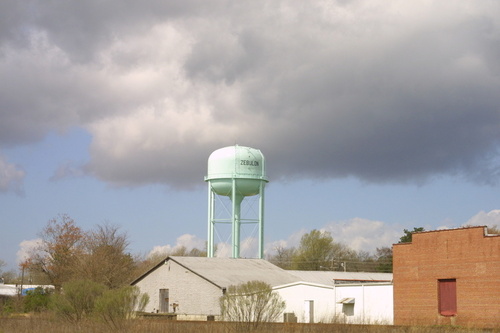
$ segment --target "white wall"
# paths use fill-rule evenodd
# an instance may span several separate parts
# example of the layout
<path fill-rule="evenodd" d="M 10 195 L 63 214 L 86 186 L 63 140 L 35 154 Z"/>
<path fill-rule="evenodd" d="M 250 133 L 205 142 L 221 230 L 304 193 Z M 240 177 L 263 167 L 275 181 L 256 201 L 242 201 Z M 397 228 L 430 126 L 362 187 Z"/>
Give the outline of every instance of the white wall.
<path fill-rule="evenodd" d="M 5 296 L 15 296 L 19 294 L 21 290 L 21 284 L 0 284 L 0 295 Z M 42 287 L 44 289 L 54 289 L 54 285 L 37 285 L 23 284 L 22 287 L 25 292 L 30 289 L 34 289 L 38 287 Z"/>
<path fill-rule="evenodd" d="M 141 293 L 148 293 L 150 300 L 145 310 L 147 312 L 155 312 L 160 308 L 159 289 L 169 289 L 169 307 L 171 313 L 172 309 L 171 304 L 175 302 L 180 305 L 177 309 L 177 313 L 181 314 L 198 315 L 220 315 L 219 299 L 222 295 L 222 290 L 211 283 L 176 263 L 169 260 L 166 264 L 162 265 L 135 284 L 140 289 Z"/>
<path fill-rule="evenodd" d="M 309 317 L 307 311 L 306 301 L 313 301 L 314 313 L 312 318 L 313 322 L 329 322 L 333 317 L 335 309 L 335 296 L 333 287 L 306 283 L 303 282 L 295 284 L 290 284 L 273 288 L 277 292 L 278 292 L 285 302 L 286 306 L 284 313 L 288 313 L 293 312 L 297 318 L 298 322 L 309 322 Z M 281 317 L 279 321 L 283 321 L 283 317 Z"/>
<path fill-rule="evenodd" d="M 393 324 L 393 284 L 385 284 L 341 285 L 335 286 L 335 291 L 336 307 L 335 312 L 337 321 L 352 323 L 379 324 Z M 336 303 L 345 298 L 353 298 L 355 299 L 353 308 L 352 305 L 345 305 Z M 349 312 L 353 309 L 355 311 Z"/>
<path fill-rule="evenodd" d="M 391 283 L 381 284 L 352 284 L 328 286 L 302 282 L 297 283 L 280 286 L 273 288 L 283 299 L 286 303 L 285 313 L 293 312 L 297 318 L 298 322 L 309 322 L 307 309 L 311 303 L 307 301 L 313 301 L 314 311 L 314 315 L 313 322 L 336 322 L 376 324 L 393 324 L 393 287 Z M 337 302 L 345 298 L 354 298 L 354 304 L 350 305 L 344 305 Z M 282 316 L 279 321 L 284 321 Z"/>

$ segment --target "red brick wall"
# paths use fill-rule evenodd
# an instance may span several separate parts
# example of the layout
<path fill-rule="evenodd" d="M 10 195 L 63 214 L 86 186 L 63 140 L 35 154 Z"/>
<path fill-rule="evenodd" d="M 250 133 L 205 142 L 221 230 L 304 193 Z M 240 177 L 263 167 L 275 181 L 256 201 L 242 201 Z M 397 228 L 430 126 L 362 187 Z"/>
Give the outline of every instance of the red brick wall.
<path fill-rule="evenodd" d="M 425 232 L 413 234 L 412 243 L 398 244 L 393 245 L 394 262 L 393 266 L 394 292 L 394 321 L 396 325 L 446 325 L 451 324 L 463 326 L 486 327 L 500 327 L 500 236 L 485 236 L 483 227 L 468 228 Z M 438 312 L 438 279 L 456 279 L 457 305 L 457 314 L 452 317 L 441 316 Z"/>

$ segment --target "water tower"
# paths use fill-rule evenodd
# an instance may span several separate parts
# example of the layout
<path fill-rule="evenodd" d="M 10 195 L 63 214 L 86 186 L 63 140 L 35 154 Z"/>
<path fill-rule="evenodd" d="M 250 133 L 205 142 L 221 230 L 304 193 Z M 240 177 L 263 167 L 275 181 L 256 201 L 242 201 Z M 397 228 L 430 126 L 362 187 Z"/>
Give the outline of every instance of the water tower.
<path fill-rule="evenodd" d="M 240 258 L 240 229 L 242 223 L 257 223 L 259 236 L 258 253 L 258 258 L 263 258 L 264 198 L 264 191 L 265 185 L 268 181 L 266 177 L 265 168 L 265 159 L 260 150 L 243 146 L 236 145 L 219 149 L 213 152 L 208 159 L 208 171 L 205 180 L 208 184 L 209 195 L 208 208 L 208 233 L 207 256 L 214 257 L 214 235 L 215 225 L 219 223 L 231 223 L 232 243 L 232 258 Z M 258 214 L 257 218 L 249 219 L 241 215 L 241 204 L 245 197 L 255 196 L 259 195 Z M 222 196 L 229 197 L 232 206 L 229 219 L 217 219 L 215 200 L 217 195 Z"/>

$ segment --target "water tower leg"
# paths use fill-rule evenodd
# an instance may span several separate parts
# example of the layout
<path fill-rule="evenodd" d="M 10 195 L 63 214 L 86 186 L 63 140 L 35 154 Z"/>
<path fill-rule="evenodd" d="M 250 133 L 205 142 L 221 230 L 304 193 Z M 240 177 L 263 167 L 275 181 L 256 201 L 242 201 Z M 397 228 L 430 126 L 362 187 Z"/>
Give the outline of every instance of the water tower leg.
<path fill-rule="evenodd" d="M 211 257 L 210 258 L 214 257 L 214 208 L 215 210 L 214 202 L 215 198 L 209 182 L 208 191 L 209 189 L 208 200 L 208 226 L 207 249 L 207 257 Z"/>
<path fill-rule="evenodd" d="M 258 227 L 259 231 L 259 235 L 258 254 L 260 259 L 264 259 L 264 191 L 265 183 L 262 181 L 260 184 L 260 190 L 259 211 L 259 225 Z"/>
<path fill-rule="evenodd" d="M 232 258 L 240 258 L 240 211 L 242 196 L 237 193 L 236 179 L 232 179 L 232 193 L 231 197 L 232 203 Z"/>

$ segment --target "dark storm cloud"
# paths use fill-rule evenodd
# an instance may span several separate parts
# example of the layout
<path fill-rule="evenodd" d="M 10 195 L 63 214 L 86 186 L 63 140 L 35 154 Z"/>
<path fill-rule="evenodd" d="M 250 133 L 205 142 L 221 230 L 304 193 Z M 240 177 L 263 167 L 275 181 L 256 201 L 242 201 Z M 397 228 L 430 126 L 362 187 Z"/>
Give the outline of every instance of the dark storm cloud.
<path fill-rule="evenodd" d="M 125 3 L 116 0 L 104 1 L 93 0 L 81 2 L 49 0 L 41 2 L 32 0 L 21 1 L 7 0 L 0 5 L 1 12 L 0 35 L 4 43 L 22 39 L 29 43 L 31 33 L 38 31 L 45 32 L 52 43 L 65 50 L 72 60 L 79 61 L 91 61 L 102 47 L 124 34 L 136 31 L 143 31 L 160 20 L 180 18 L 186 15 L 194 15 L 209 5 L 205 2 L 197 0 L 175 1 L 163 1 L 149 0 Z"/>
<path fill-rule="evenodd" d="M 499 4 L 490 1 L 413 4 L 398 0 L 386 5 L 373 1 L 331 2 L 256 2 L 150 1 L 124 6 L 119 2 L 43 2 L 29 2 L 22 8 L 10 2 L 19 17 L 10 28 L 1 33 L 0 66 L 2 98 L 0 102 L 0 144 L 15 144 L 37 140 L 50 130 L 76 126 L 86 127 L 93 135 L 87 172 L 118 186 L 160 182 L 182 187 L 199 183 L 206 171 L 206 160 L 212 150 L 237 143 L 260 148 L 268 158 L 269 174 L 275 179 L 293 177 L 355 177 L 374 182 L 420 181 L 437 174 L 466 175 L 472 179 L 493 183 L 498 181 L 500 130 L 500 51 Z"/>

